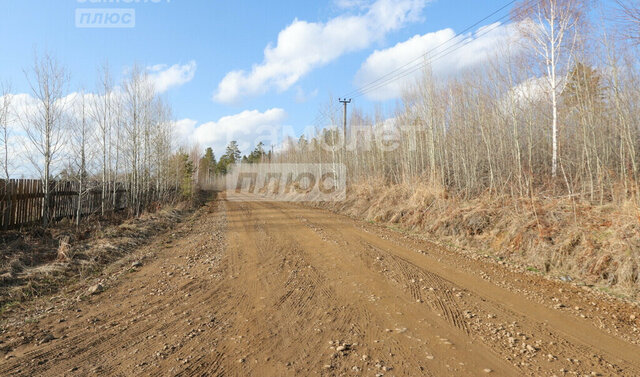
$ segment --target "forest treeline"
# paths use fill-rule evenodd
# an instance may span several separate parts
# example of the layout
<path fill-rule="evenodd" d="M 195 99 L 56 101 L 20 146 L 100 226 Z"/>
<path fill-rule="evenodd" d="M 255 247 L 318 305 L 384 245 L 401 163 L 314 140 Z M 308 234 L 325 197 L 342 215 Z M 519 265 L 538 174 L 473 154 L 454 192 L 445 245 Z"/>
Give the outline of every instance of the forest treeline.
<path fill-rule="evenodd" d="M 276 156 L 278 162 L 341 162 L 347 165 L 351 183 L 378 177 L 388 184 L 422 181 L 453 194 L 468 198 L 486 193 L 528 198 L 535 194 L 548 197 L 569 196 L 597 202 L 639 197 L 640 149 L 640 76 L 638 54 L 640 2 L 620 1 L 612 8 L 598 2 L 566 0 L 519 1 L 511 13 L 513 33 L 506 39 L 502 50 L 495 54 L 485 65 L 447 77 L 432 75 L 428 57 L 423 66 L 423 75 L 405 90 L 401 103 L 393 118 L 384 118 L 381 113 L 367 114 L 356 108 L 349 115 L 346 148 L 329 148 L 325 146 L 341 143 L 342 127 L 322 130 L 314 137 L 288 141 L 290 146 Z M 322 112 L 330 123 L 341 125 L 342 109 L 330 105 Z"/>
<path fill-rule="evenodd" d="M 560 0 L 529 0 L 516 3 L 511 13 L 511 27 L 501 49 L 482 66 L 444 77 L 432 74 L 429 58 L 425 57 L 420 78 L 407 87 L 394 117 L 384 117 L 380 111 L 369 115 L 355 107 L 350 111 L 345 148 L 341 128 L 319 128 L 316 135 L 287 140 L 276 152 L 259 143 L 249 155 L 242 156 L 237 142 L 231 141 L 218 160 L 212 148 L 178 147 L 172 139 L 173 123 L 171 107 L 155 89 L 145 70 L 133 65 L 121 82 L 115 83 L 107 65 L 100 67 L 97 82 L 91 93 L 66 91 L 70 78 L 66 69 L 48 54 L 36 57 L 26 75 L 31 91 L 29 100 L 11 94 L 9 85 L 3 85 L 0 94 L 0 156 L 3 178 L 8 179 L 12 163 L 11 145 L 20 144 L 45 185 L 55 178 L 80 182 L 79 202 L 89 182 L 99 182 L 102 193 L 102 213 L 113 206 L 106 200 L 118 181 L 125 184 L 131 209 L 135 215 L 151 205 L 179 196 L 189 196 L 198 184 L 208 183 L 238 162 L 341 162 L 347 166 L 350 183 L 376 178 L 390 184 L 420 181 L 449 194 L 471 199 L 485 193 L 523 198 L 567 196 L 598 203 L 640 198 L 640 73 L 638 55 L 640 4 L 635 0 L 617 0 L 614 7 L 594 1 Z M 342 124 L 342 111 L 332 104 L 321 111 L 324 124 Z M 19 134 L 12 134 L 10 124 L 21 126 Z"/>
<path fill-rule="evenodd" d="M 8 183 L 13 169 L 29 170 L 42 181 L 43 203 L 49 203 L 56 184 L 71 182 L 77 187 L 76 222 L 81 216 L 81 210 L 89 192 L 101 191 L 99 211 L 102 215 L 116 207 L 116 190 L 127 189 L 127 208 L 136 216 L 144 210 L 192 193 L 193 165 L 187 153 L 177 147 L 172 140 L 173 123 L 171 107 L 155 88 L 146 71 L 134 64 L 121 82 L 115 83 L 108 65 L 99 66 L 97 83 L 91 92 L 79 91 L 69 93 L 68 88 L 71 78 L 66 68 L 50 53 L 35 56 L 33 65 L 24 71 L 31 92 L 24 95 L 11 95 L 11 87 L 5 83 L 0 87 L 0 142 L 2 177 Z M 42 205 L 43 226 L 51 220 L 51 205 Z M 5 212 L 11 211 L 11 206 L 4 205 Z M 12 193 L 4 192 L 10 198 Z"/>

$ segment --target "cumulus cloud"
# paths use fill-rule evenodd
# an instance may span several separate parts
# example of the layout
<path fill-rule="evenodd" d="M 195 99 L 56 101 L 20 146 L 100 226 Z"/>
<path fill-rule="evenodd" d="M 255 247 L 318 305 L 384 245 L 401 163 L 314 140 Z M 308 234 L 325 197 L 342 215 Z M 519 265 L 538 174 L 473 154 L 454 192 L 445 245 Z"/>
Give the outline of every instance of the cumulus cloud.
<path fill-rule="evenodd" d="M 505 106 L 510 102 L 517 106 L 525 106 L 547 99 L 550 91 L 550 85 L 545 77 L 531 77 L 514 86 L 505 96 L 503 102 Z"/>
<path fill-rule="evenodd" d="M 24 127 L 29 124 L 30 119 L 38 118 L 40 110 L 37 101 L 32 95 L 24 93 L 9 94 L 10 104 L 8 115 L 8 147 L 10 158 L 8 169 L 11 177 L 23 177 L 36 178 L 40 176 L 40 168 L 43 164 L 42 149 L 42 140 L 37 137 L 37 133 L 34 134 L 35 140 L 29 138 Z M 59 131 L 53 133 L 51 142 L 54 147 L 52 152 L 53 158 L 51 167 L 54 174 L 60 169 L 62 158 L 69 154 L 71 146 L 69 140 L 69 132 L 62 126 Z M 56 104 L 60 111 L 58 123 L 65 124 L 74 116 L 75 109 L 72 105 L 80 97 L 78 93 L 72 93 L 57 100 Z M 35 146 L 34 141 L 41 144 Z"/>
<path fill-rule="evenodd" d="M 499 50 L 503 44 L 508 42 L 514 35 L 515 29 L 513 24 L 506 24 L 497 23 L 477 29 L 474 33 L 459 36 L 450 28 L 422 35 L 416 35 L 409 39 L 386 49 L 374 51 L 364 62 L 355 76 L 355 85 L 361 87 L 405 65 L 409 62 L 428 52 L 434 60 L 431 64 L 431 68 L 434 75 L 441 76 L 453 74 L 459 71 L 485 62 Z M 404 89 L 418 78 L 421 74 L 421 68 L 413 72 L 367 93 L 367 97 L 373 100 L 386 100 L 399 97 Z M 414 66 L 421 62 L 426 62 L 425 59 L 416 61 Z M 380 85 L 385 81 L 379 81 Z"/>
<path fill-rule="evenodd" d="M 174 129 L 181 142 L 185 144 L 196 143 L 204 147 L 212 147 L 217 156 L 221 155 L 230 141 L 234 140 L 238 142 L 240 150 L 244 153 L 248 153 L 261 141 L 268 146 L 276 143 L 280 137 L 287 114 L 283 109 L 273 108 L 262 112 L 255 110 L 246 110 L 240 113 L 223 117 L 217 120 L 200 124 L 196 121 L 191 119 L 182 119 L 174 123 Z"/>
<path fill-rule="evenodd" d="M 147 68 L 149 79 L 153 84 L 155 88 L 159 93 L 163 93 L 170 89 L 184 84 L 191 81 L 194 78 L 197 67 L 196 62 L 192 60 L 188 63 L 183 65 L 177 64 L 170 66 L 163 64 L 152 66 Z"/>
<path fill-rule="evenodd" d="M 224 103 L 235 103 L 243 97 L 263 94 L 272 89 L 283 91 L 289 88 L 310 71 L 334 60 L 346 53 L 364 49 L 390 32 L 398 29 L 409 23 L 419 19 L 428 0 L 378 0 L 366 7 L 366 11 L 356 15 L 344 15 L 333 18 L 325 23 L 304 21 L 296 19 L 278 34 L 276 46 L 269 44 L 264 51 L 264 59 L 262 63 L 253 65 L 251 71 L 235 70 L 228 73 L 220 82 L 213 100 Z"/>
<path fill-rule="evenodd" d="M 339 8 L 343 9 L 358 8 L 364 8 L 370 5 L 371 4 L 371 0 L 334 0 L 334 4 Z"/>

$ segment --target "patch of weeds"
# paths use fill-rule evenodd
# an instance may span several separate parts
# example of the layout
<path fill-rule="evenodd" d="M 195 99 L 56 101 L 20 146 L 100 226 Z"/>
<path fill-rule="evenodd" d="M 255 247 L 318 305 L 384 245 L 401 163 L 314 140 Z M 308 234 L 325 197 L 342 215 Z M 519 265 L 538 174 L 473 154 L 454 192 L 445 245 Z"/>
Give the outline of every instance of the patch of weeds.
<path fill-rule="evenodd" d="M 628 298 L 632 297 L 631 296 L 618 291 L 608 286 L 599 285 L 594 288 L 608 295 L 623 299 Z"/>
<path fill-rule="evenodd" d="M 403 229 L 395 225 L 387 225 L 387 228 L 392 230 L 398 232 L 402 233 L 403 231 Z"/>
<path fill-rule="evenodd" d="M 444 239 L 441 243 L 445 246 L 451 249 L 459 249 L 459 247 L 453 242 L 445 240 Z"/>
<path fill-rule="evenodd" d="M 607 294 L 611 294 L 611 291 L 609 287 L 603 286 L 596 286 L 596 289 L 602 292 Z"/>
<path fill-rule="evenodd" d="M 5 303 L 1 306 L 0 307 L 0 317 L 3 317 L 5 313 L 9 311 L 15 307 L 20 305 L 20 302 L 16 300 L 14 301 L 10 301 Z"/>
<path fill-rule="evenodd" d="M 530 266 L 526 268 L 526 270 L 531 272 L 540 273 L 540 271 L 536 268 L 532 266 Z"/>
<path fill-rule="evenodd" d="M 607 229 L 606 230 L 596 231 L 592 232 L 594 239 L 600 242 L 602 242 L 606 240 L 607 239 L 612 237 L 613 233 L 611 230 Z"/>

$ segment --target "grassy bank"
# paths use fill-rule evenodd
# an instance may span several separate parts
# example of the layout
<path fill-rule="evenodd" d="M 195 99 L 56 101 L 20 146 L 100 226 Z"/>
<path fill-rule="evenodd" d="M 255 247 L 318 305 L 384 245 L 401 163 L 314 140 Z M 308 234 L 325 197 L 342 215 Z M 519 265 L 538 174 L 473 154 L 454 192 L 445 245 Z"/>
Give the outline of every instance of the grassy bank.
<path fill-rule="evenodd" d="M 529 270 L 567 281 L 576 281 L 637 300 L 640 292 L 640 210 L 630 201 L 599 205 L 574 201 L 570 197 L 558 198 L 536 197 L 517 199 L 506 196 L 485 195 L 471 200 L 451 197 L 444 191 L 419 182 L 389 185 L 374 181 L 356 183 L 350 187 L 347 201 L 322 204 L 330 209 L 347 215 L 420 233 L 447 245 L 493 256 L 508 263 L 518 264 Z"/>

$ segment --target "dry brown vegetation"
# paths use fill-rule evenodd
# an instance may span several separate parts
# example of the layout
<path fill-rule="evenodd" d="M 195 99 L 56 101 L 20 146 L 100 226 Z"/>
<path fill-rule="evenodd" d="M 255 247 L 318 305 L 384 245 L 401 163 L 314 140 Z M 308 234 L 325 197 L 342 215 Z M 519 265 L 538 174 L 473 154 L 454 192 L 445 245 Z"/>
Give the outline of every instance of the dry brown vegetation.
<path fill-rule="evenodd" d="M 146 213 L 136 218 L 129 218 L 124 212 L 105 217 L 94 216 L 83 223 L 81 227 L 77 227 L 67 219 L 46 229 L 41 227 L 20 231 L 3 232 L 0 240 L 3 250 L 0 265 L 0 313 L 29 299 L 53 293 L 73 282 L 93 276 L 109 264 L 153 239 L 156 235 L 171 228 L 180 221 L 190 207 L 185 203 L 165 207 L 154 213 Z"/>
<path fill-rule="evenodd" d="M 576 279 L 637 298 L 640 287 L 640 107 L 640 74 L 636 41 L 617 29 L 617 22 L 607 22 L 597 3 L 553 0 L 521 1 L 514 18 L 517 31 L 488 65 L 450 77 L 435 77 L 426 62 L 423 76 L 407 89 L 398 109 L 390 120 L 378 112 L 373 117 L 354 107 L 348 124 L 347 149 L 330 149 L 325 146 L 342 143 L 340 129 L 323 129 L 318 136 L 291 141 L 288 148 L 275 157 L 277 162 L 342 162 L 348 169 L 350 190 L 348 202 L 326 204 L 335 210 L 359 217 L 421 231 L 441 241 L 524 265 L 527 269 L 568 280 Z M 340 124 L 339 112 L 334 108 L 323 113 L 334 124 Z M 627 19 L 623 19 L 622 29 L 630 27 Z"/>
<path fill-rule="evenodd" d="M 444 190 L 431 187 L 421 182 L 388 185 L 379 180 L 354 184 L 351 188 L 348 201 L 341 203 L 323 203 L 333 210 L 356 217 L 426 235 L 430 239 L 446 245 L 488 255 L 520 266 L 526 269 L 566 281 L 574 280 L 628 297 L 637 299 L 640 292 L 638 285 L 640 260 L 640 215 L 636 205 L 630 200 L 599 205 L 578 201 L 565 197 L 546 198 L 541 196 L 517 199 L 485 194 L 473 199 L 450 197 Z"/>

